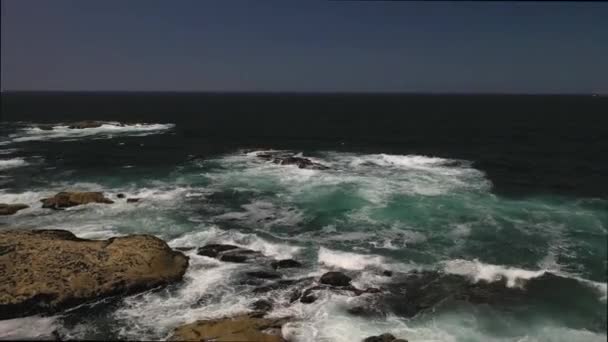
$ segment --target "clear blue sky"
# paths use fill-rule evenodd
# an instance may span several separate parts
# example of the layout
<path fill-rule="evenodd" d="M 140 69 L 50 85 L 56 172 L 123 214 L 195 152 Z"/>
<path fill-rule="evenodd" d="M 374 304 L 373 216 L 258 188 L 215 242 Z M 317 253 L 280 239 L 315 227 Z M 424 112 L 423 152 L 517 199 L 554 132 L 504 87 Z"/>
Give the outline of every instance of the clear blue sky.
<path fill-rule="evenodd" d="M 353 91 L 559 93 L 608 92 L 608 3 L 442 2 L 317 1 L 139 0 L 2 0 L 1 55 L 2 90 L 161 90 L 184 91 Z"/>

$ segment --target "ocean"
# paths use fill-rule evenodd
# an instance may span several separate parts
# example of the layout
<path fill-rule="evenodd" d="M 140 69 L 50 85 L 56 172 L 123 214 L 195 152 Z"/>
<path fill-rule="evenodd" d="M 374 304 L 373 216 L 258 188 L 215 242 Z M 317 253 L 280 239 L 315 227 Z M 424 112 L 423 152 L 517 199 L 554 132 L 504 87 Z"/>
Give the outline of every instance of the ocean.
<path fill-rule="evenodd" d="M 260 294 L 241 275 L 253 266 L 222 262 L 187 251 L 191 264 L 182 282 L 163 289 L 88 304 L 51 316 L 38 316 L 0 321 L 0 338 L 46 338 L 54 331 L 64 338 L 148 340 L 166 339 L 176 326 L 199 319 L 222 317 L 249 310 L 254 301 L 268 297 L 275 302 L 269 315 L 294 317 L 294 322 L 282 328 L 292 341 L 355 341 L 385 332 L 414 341 L 605 341 L 607 329 L 608 129 L 608 97 L 531 95 L 312 94 L 138 93 L 2 93 L 0 130 L 0 203 L 24 203 L 31 206 L 12 216 L 0 216 L 0 229 L 19 227 L 66 229 L 83 238 L 95 239 L 137 233 L 155 234 L 173 247 L 200 247 L 209 243 L 228 243 L 250 248 L 277 259 L 294 258 L 305 265 L 284 275 L 290 279 L 317 277 L 330 269 L 346 272 L 358 288 L 379 287 L 390 300 L 328 292 L 311 304 L 289 302 L 289 287 Z M 408 298 L 401 285 L 412 273 L 425 271 L 462 277 L 472 284 L 499 284 L 518 293 L 518 301 L 505 301 L 503 289 L 481 301 L 453 295 L 412 316 L 406 309 Z M 137 203 L 92 204 L 61 211 L 42 209 L 39 200 L 62 190 L 102 191 L 113 200 L 119 193 L 142 199 Z M 330 167 L 326 170 L 301 169 L 293 165 L 276 165 L 256 156 L 263 153 L 292 153 Z M 89 119 L 109 122 L 97 128 L 69 129 L 65 123 Z M 445 284 L 448 294 L 460 291 Z M 37 128 L 50 123 L 50 130 Z M 392 277 L 381 274 L 390 269 Z"/>

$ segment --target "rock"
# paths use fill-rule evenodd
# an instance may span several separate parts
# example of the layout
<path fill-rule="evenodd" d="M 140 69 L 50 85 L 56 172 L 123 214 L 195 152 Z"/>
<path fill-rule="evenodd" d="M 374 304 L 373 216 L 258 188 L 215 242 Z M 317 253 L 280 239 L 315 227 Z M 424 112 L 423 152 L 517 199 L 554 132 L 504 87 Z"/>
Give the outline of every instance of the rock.
<path fill-rule="evenodd" d="M 125 198 L 125 194 L 121 193 L 119 193 L 118 195 L 117 193 L 117 198 L 121 198 L 119 199 Z"/>
<path fill-rule="evenodd" d="M 295 260 L 291 259 L 284 259 L 280 260 L 274 261 L 271 263 L 271 267 L 276 270 L 276 269 L 293 268 L 297 268 L 302 267 L 301 263 Z"/>
<path fill-rule="evenodd" d="M 296 290 L 291 291 L 291 293 L 289 297 L 289 302 L 292 303 L 299 299 L 302 295 L 302 291 L 298 289 L 294 289 Z"/>
<path fill-rule="evenodd" d="M 328 272 L 324 274 L 323 274 L 320 279 L 320 283 L 328 285 L 336 286 L 340 287 L 341 286 L 346 286 L 350 285 L 351 281 L 351 278 L 340 272 Z"/>
<path fill-rule="evenodd" d="M 389 270 L 384 270 L 382 273 L 383 276 L 390 277 L 393 275 L 393 272 Z"/>
<path fill-rule="evenodd" d="M 38 129 L 48 131 L 53 130 L 54 126 L 54 124 L 40 124 L 35 127 L 38 128 Z"/>
<path fill-rule="evenodd" d="M 270 301 L 265 299 L 261 299 L 252 303 L 250 307 L 254 310 L 260 312 L 267 312 L 271 310 L 274 304 Z"/>
<path fill-rule="evenodd" d="M 258 294 L 281 289 L 286 289 L 292 286 L 296 286 L 300 288 L 310 285 L 315 279 L 311 277 L 305 277 L 307 278 L 293 279 L 285 279 L 276 281 L 270 284 L 255 288 L 252 292 Z"/>
<path fill-rule="evenodd" d="M 218 244 L 211 244 L 202 247 L 198 249 L 197 254 L 205 256 L 220 259 L 218 260 L 229 262 L 244 263 L 263 256 L 260 252 L 255 251 L 248 249 L 232 245 Z"/>
<path fill-rule="evenodd" d="M 250 271 L 252 272 L 247 272 L 246 275 L 250 277 L 264 279 L 276 279 L 281 278 L 281 274 L 275 272 L 259 271 Z"/>
<path fill-rule="evenodd" d="M 174 247 L 173 249 L 184 252 L 193 250 L 197 247 L 188 246 L 184 246 L 182 247 Z"/>
<path fill-rule="evenodd" d="M 234 317 L 210 320 L 203 320 L 181 326 L 175 329 L 170 339 L 174 341 L 214 341 L 267 342 L 285 342 L 281 335 L 281 326 L 286 323 L 288 319 L 276 319 L 260 318 L 253 314 L 243 314 Z"/>
<path fill-rule="evenodd" d="M 238 246 L 223 244 L 210 244 L 199 248 L 197 252 L 198 256 L 199 255 L 215 258 L 222 252 L 234 249 L 238 249 L 239 247 Z"/>
<path fill-rule="evenodd" d="M 273 163 L 281 165 L 296 165 L 302 169 L 312 169 L 321 170 L 330 169 L 326 166 L 318 163 L 313 162 L 309 159 L 301 157 L 291 156 L 283 158 L 273 158 Z"/>
<path fill-rule="evenodd" d="M 102 192 L 61 192 L 49 198 L 41 199 L 42 205 L 43 208 L 60 209 L 84 204 L 93 203 L 103 203 L 110 204 L 114 202 L 107 198 L 105 198 Z"/>
<path fill-rule="evenodd" d="M 2 230 L 0 234 L 0 320 L 43 313 L 52 313 L 90 301 L 109 296 L 129 294 L 146 290 L 180 280 L 188 267 L 188 258 L 181 253 L 173 250 L 163 241 L 155 237 L 147 235 L 134 235 L 103 240 L 94 240 L 80 239 L 70 232 L 62 230 Z"/>
<path fill-rule="evenodd" d="M 367 338 L 364 339 L 363 342 L 407 342 L 407 340 L 400 339 L 396 339 L 395 336 L 389 333 L 385 333 L 377 336 L 371 336 Z"/>
<path fill-rule="evenodd" d="M 132 203 L 139 202 L 140 200 L 140 198 L 129 198 L 125 201 L 128 203 Z"/>
<path fill-rule="evenodd" d="M 24 204 L 4 204 L 0 203 L 0 215 L 12 215 L 19 211 L 20 210 L 24 209 L 29 208 L 29 206 Z"/>
<path fill-rule="evenodd" d="M 88 120 L 84 121 L 81 121 L 72 123 L 67 127 L 71 129 L 75 129 L 94 128 L 99 127 L 106 123 L 106 122 L 101 121 Z"/>

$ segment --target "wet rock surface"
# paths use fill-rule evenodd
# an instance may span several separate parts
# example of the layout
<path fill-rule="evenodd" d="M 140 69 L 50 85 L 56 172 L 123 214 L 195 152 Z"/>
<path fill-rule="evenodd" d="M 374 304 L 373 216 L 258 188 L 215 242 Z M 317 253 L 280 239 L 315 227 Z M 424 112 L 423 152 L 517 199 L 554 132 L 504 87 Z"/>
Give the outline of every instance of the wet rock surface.
<path fill-rule="evenodd" d="M 210 320 L 203 320 L 181 326 L 175 329 L 170 339 L 174 341 L 222 341 L 226 342 L 230 341 L 253 342 L 285 342 L 281 335 L 281 326 L 287 322 L 286 318 L 278 319 L 261 318 L 259 314 L 253 313 L 239 315 L 232 317 Z"/>
<path fill-rule="evenodd" d="M 276 270 L 290 268 L 298 268 L 303 267 L 301 263 L 295 260 L 291 259 L 281 259 L 283 260 L 278 260 L 271 262 L 271 267 Z"/>
<path fill-rule="evenodd" d="M 264 153 L 259 153 L 255 156 L 263 160 L 270 161 L 273 163 L 281 165 L 295 165 L 299 168 L 304 169 L 326 170 L 330 168 L 320 163 L 314 162 L 308 158 L 303 157 L 290 154 L 283 152 L 266 152 Z"/>
<path fill-rule="evenodd" d="M 29 208 L 29 206 L 24 204 L 6 204 L 0 203 L 0 216 L 5 215 L 12 215 L 23 209 Z"/>
<path fill-rule="evenodd" d="M 222 261 L 228 262 L 243 263 L 254 261 L 256 259 L 263 258 L 263 256 L 260 252 L 232 245 L 220 244 L 211 244 L 202 247 L 198 249 L 197 254 L 209 257 L 216 258 Z"/>
<path fill-rule="evenodd" d="M 188 267 L 188 258 L 181 253 L 173 250 L 163 241 L 155 237 L 147 235 L 134 235 L 103 240 L 90 240 L 78 238 L 69 231 L 59 230 L 36 230 L 15 229 L 0 231 L 0 320 L 42 313 L 52 313 L 90 301 L 110 296 L 128 294 L 150 289 L 180 280 Z"/>
<path fill-rule="evenodd" d="M 100 203 L 111 204 L 115 202 L 105 197 L 102 192 L 61 192 L 49 198 L 41 199 L 42 204 L 42 208 L 58 209 L 62 209 L 84 204 L 93 203 Z"/>
<path fill-rule="evenodd" d="M 102 121 L 90 120 L 85 120 L 87 121 L 82 121 L 70 123 L 67 128 L 74 129 L 95 128 L 99 127 L 107 123 L 107 122 Z"/>
<path fill-rule="evenodd" d="M 346 286 L 350 285 L 351 281 L 351 278 L 340 272 L 328 272 L 324 274 L 323 274 L 320 279 L 320 283 L 323 284 L 334 286 Z"/>
<path fill-rule="evenodd" d="M 389 333 L 385 333 L 377 336 L 371 336 L 364 339 L 363 342 L 409 342 L 406 340 L 402 339 L 398 339 L 393 335 Z"/>

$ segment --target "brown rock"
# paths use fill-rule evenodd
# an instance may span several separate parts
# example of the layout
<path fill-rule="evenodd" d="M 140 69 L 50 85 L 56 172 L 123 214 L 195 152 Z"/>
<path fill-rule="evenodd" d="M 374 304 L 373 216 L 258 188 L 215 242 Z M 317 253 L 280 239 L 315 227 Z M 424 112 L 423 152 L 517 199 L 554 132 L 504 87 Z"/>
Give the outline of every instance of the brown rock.
<path fill-rule="evenodd" d="M 170 340 L 177 341 L 219 341 L 262 342 L 285 342 L 281 335 L 281 326 L 286 323 L 286 319 L 276 319 L 260 318 L 253 314 L 243 314 L 230 318 L 226 318 L 211 320 L 203 320 L 181 326 L 175 329 Z"/>
<path fill-rule="evenodd" d="M 14 214 L 18 211 L 29 207 L 28 205 L 22 204 L 4 204 L 0 203 L 0 215 L 12 215 Z"/>
<path fill-rule="evenodd" d="M 80 239 L 70 232 L 61 230 L 0 230 L 0 320 L 42 313 L 53 313 L 89 301 L 112 295 L 128 294 L 146 290 L 180 280 L 188 267 L 188 258 L 180 252 L 174 251 L 163 241 L 155 237 L 147 235 L 134 235 L 103 240 L 94 240 Z"/>
<path fill-rule="evenodd" d="M 103 203 L 110 204 L 114 202 L 107 198 L 105 198 L 102 192 L 61 192 L 49 198 L 41 199 L 42 204 L 43 203 L 42 207 L 45 208 L 60 209 L 84 204 L 93 203 Z"/>

